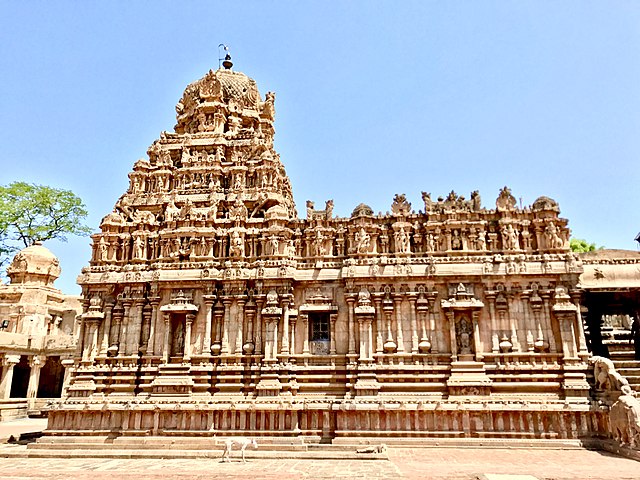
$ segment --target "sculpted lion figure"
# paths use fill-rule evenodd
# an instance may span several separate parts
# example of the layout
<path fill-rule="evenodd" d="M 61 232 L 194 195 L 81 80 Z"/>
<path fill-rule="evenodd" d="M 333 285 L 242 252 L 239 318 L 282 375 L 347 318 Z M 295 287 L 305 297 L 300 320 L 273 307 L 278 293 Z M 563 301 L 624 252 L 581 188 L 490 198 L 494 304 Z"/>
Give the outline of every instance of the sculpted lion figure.
<path fill-rule="evenodd" d="M 594 365 L 594 374 L 596 389 L 601 390 L 607 390 L 620 391 L 624 385 L 628 386 L 629 384 L 627 380 L 616 371 L 613 362 L 609 359 L 604 357 L 594 356 L 591 360 Z"/>
<path fill-rule="evenodd" d="M 616 402 L 612 405 L 609 413 L 610 433 L 615 440 L 620 442 L 621 446 L 626 444 L 633 448 L 637 448 L 640 438 L 640 403 L 633 393 L 630 386 L 624 385 L 622 388 L 622 393 Z"/>

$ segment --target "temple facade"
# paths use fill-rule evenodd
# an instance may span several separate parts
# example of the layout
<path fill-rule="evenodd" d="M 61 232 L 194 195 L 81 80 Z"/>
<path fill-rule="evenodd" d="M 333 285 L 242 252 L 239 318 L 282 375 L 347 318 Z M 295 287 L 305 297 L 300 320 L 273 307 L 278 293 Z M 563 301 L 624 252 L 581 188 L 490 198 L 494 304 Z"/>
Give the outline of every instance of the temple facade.
<path fill-rule="evenodd" d="M 320 209 L 307 201 L 305 219 L 298 216 L 285 167 L 273 147 L 275 94 L 260 95 L 254 80 L 233 70 L 228 59 L 223 67 L 188 86 L 177 106 L 177 123 L 172 134 L 164 131 L 132 169 L 129 186 L 93 236 L 93 256 L 79 277 L 84 304 L 68 394 L 49 418 L 49 435 L 100 434 L 114 430 L 133 435 L 271 435 L 337 441 L 342 438 L 407 436 L 573 438 L 601 429 L 602 415 L 592 408 L 587 377 L 589 365 L 577 286 L 583 263 L 568 247 L 569 230 L 555 200 L 542 196 L 523 209 L 505 186 L 492 204 L 484 205 L 476 191 L 468 199 L 453 192 L 436 199 L 424 191 L 416 209 L 402 193 L 393 198 L 389 213 L 376 215 L 368 205 L 359 204 L 348 218 L 335 217 L 331 199 Z"/>

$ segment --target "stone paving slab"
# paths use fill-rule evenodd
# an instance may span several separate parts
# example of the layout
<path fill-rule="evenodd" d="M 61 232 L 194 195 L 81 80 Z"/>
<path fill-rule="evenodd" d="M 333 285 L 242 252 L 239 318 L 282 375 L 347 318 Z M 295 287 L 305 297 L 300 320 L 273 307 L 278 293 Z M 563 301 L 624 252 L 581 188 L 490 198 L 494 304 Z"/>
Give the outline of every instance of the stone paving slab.
<path fill-rule="evenodd" d="M 573 450 L 529 451 L 521 449 L 432 449 L 407 449 L 389 448 L 389 460 L 320 460 L 298 459 L 252 459 L 243 464 L 238 458 L 229 463 L 221 463 L 219 459 L 111 459 L 89 458 L 79 459 L 57 458 L 0 458 L 0 478 L 4 480 L 76 480 L 90 478 L 94 480 L 150 480 L 171 479 L 188 480 L 221 479 L 236 480 L 249 478 L 253 480 L 330 479 L 377 479 L 498 480 L 583 480 L 587 479 L 610 480 L 637 480 L 640 476 L 640 463 L 606 453 L 586 450 Z"/>
<path fill-rule="evenodd" d="M 12 437 L 17 440 L 22 435 L 31 435 L 40 434 L 47 426 L 47 418 L 23 418 L 14 420 L 0 422 L 0 443 L 6 443 Z"/>

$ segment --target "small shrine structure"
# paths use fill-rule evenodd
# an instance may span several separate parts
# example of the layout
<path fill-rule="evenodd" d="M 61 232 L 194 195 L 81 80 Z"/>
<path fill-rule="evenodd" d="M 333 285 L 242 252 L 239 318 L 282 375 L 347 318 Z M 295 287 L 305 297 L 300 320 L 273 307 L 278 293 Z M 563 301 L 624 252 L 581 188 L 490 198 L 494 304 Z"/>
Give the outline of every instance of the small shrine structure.
<path fill-rule="evenodd" d="M 68 367 L 73 366 L 76 344 L 73 330 L 79 326 L 75 318 L 82 310 L 79 296 L 65 295 L 53 285 L 61 272 L 58 259 L 43 245 L 36 243 L 18 252 L 7 269 L 9 283 L 0 285 L 0 356 L 2 363 L 0 382 L 0 420 L 24 417 L 28 414 L 38 414 L 47 410 L 50 402 L 61 397 L 70 371 Z"/>

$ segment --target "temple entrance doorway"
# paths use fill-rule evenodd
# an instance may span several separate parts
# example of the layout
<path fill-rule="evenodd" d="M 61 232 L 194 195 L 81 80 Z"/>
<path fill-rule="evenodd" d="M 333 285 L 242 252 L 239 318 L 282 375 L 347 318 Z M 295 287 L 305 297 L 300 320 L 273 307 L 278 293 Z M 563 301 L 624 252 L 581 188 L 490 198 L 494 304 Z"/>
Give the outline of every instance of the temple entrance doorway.
<path fill-rule="evenodd" d="M 10 394 L 10 398 L 27 398 L 27 393 L 31 368 L 29 365 L 28 359 L 26 355 L 22 355 L 18 364 L 14 366 L 13 376 Z"/>
<path fill-rule="evenodd" d="M 45 363 L 41 370 L 37 394 L 37 398 L 57 398 L 61 397 L 64 377 L 64 367 L 62 364 L 59 356 L 52 356 L 47 358 Z"/>

